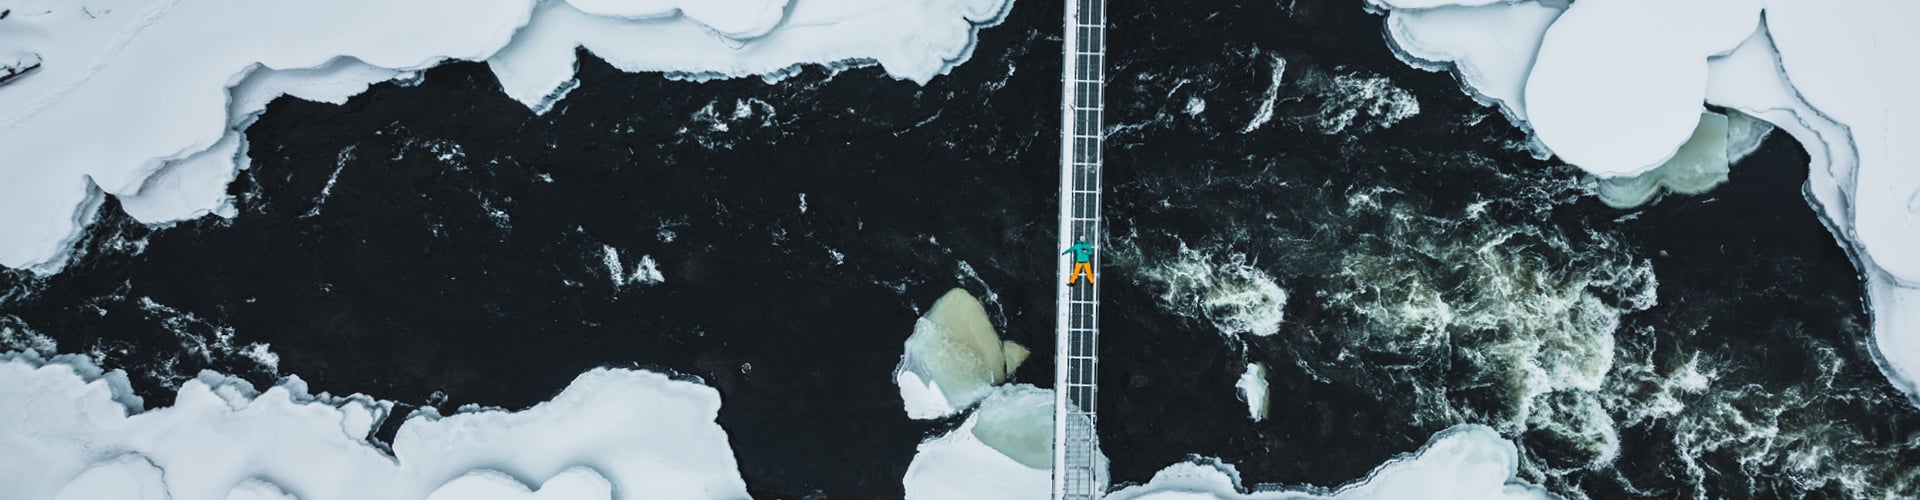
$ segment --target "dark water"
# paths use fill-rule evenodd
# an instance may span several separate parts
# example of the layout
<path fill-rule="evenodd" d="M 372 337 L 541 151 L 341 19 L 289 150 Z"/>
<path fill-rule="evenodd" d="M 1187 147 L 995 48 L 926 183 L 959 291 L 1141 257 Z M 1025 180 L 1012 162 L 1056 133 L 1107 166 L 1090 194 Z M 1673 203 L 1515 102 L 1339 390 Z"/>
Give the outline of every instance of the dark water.
<path fill-rule="evenodd" d="M 379 85 L 341 107 L 281 99 L 248 131 L 254 168 L 233 185 L 241 215 L 155 231 L 126 220 L 110 202 L 79 260 L 54 279 L 0 278 L 35 291 L 0 312 L 59 341 L 63 352 L 99 352 L 107 366 L 127 368 L 152 405 L 202 367 L 243 374 L 260 385 L 296 373 L 321 391 L 366 393 L 415 405 L 534 405 L 592 366 L 638 366 L 696 376 L 722 392 L 721 420 L 756 497 L 896 498 L 915 444 L 944 424 L 907 420 L 889 376 L 916 315 L 949 287 L 982 295 L 1005 336 L 1043 353 L 1051 350 L 1059 11 L 1053 2 L 1020 2 L 1003 25 L 985 30 L 972 60 L 924 87 L 888 79 L 875 69 L 803 74 L 772 85 L 752 79 L 697 84 L 623 73 L 583 56 L 580 87 L 543 117 L 506 98 L 481 64 L 435 68 L 418 87 Z M 1524 318 L 1450 332 L 1466 339 L 1438 345 L 1399 342 L 1362 306 L 1409 300 L 1412 283 L 1429 283 L 1454 303 L 1488 304 L 1485 273 L 1451 265 L 1452 247 L 1507 233 L 1499 252 L 1549 283 L 1563 282 L 1619 315 L 1608 388 L 1590 391 L 1620 423 L 1618 460 L 1602 463 L 1558 433 L 1521 424 L 1504 429 L 1527 448 L 1528 479 L 1595 497 L 1914 495 L 1920 416 L 1881 379 L 1861 343 L 1868 334 L 1854 270 L 1799 197 L 1805 153 L 1777 136 L 1716 192 L 1623 213 L 1578 196 L 1577 172 L 1530 158 L 1512 127 L 1463 96 L 1449 76 L 1413 70 L 1394 60 L 1380 37 L 1380 20 L 1352 2 L 1202 4 L 1140 4 L 1113 11 L 1108 212 L 1116 245 L 1132 253 L 1107 273 L 1101 435 L 1117 481 L 1139 481 L 1192 453 L 1234 462 L 1249 482 L 1341 484 L 1457 421 L 1510 421 L 1517 400 L 1500 382 L 1505 365 L 1475 357 L 1475 338 L 1540 335 Z M 1203 317 L 1167 305 L 1150 272 L 1184 245 L 1208 252 L 1211 265 L 1236 252 L 1291 292 L 1281 332 L 1269 338 L 1223 335 Z M 1631 365 L 1662 374 L 1700 354 L 1719 370 L 1710 390 L 1679 394 L 1688 409 L 1650 422 L 1628 423 L 1654 386 L 1618 375 Z M 1372 104 L 1344 82 L 1377 79 L 1417 100 L 1421 112 L 1398 122 L 1368 110 L 1334 131 L 1324 118 Z M 1231 387 L 1249 358 L 1272 365 L 1272 417 L 1254 424 Z M 1586 274 L 1650 265 L 1657 282 L 1657 305 L 1629 307 L 1634 284 L 1579 286 Z M 182 342 L 229 335 L 235 345 L 265 341 L 280 358 L 276 373 L 231 350 Z M 644 255 L 657 262 L 664 283 L 615 285 L 603 257 L 610 246 L 629 276 Z M 1241 134 L 1262 103 L 1276 57 L 1288 62 L 1271 122 Z M 1789 439 L 1759 444 L 1724 436 L 1769 418 Z M 1813 445 L 1834 445 L 1820 467 L 1800 472 L 1789 456 Z M 1048 386 L 1052 363 L 1042 355 L 1022 367 L 1015 380 Z M 1825 480 L 1855 471 L 1871 477 L 1858 488 Z M 1384 275 L 1390 287 L 1350 294 Z"/>

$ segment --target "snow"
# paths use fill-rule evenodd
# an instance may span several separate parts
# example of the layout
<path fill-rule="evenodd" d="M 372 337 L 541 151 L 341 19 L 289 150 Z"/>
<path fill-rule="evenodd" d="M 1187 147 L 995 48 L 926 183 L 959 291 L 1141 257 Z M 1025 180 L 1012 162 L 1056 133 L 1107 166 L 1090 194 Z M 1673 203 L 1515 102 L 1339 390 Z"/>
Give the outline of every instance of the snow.
<path fill-rule="evenodd" d="M 165 483 L 160 470 L 149 461 L 137 455 L 123 455 L 89 468 L 64 486 L 52 497 L 56 500 L 84 500 L 107 499 L 142 500 L 168 500 Z"/>
<path fill-rule="evenodd" d="M 1524 127 L 1527 113 L 1521 96 L 1545 30 L 1564 10 L 1530 2 L 1513 2 L 1475 7 L 1446 7 L 1418 10 L 1393 10 L 1387 16 L 1388 39 L 1401 59 L 1415 67 L 1433 71 L 1452 69 L 1465 88 L 1483 104 L 1496 105 L 1517 125 Z"/>
<path fill-rule="evenodd" d="M 1807 200 L 1859 266 L 1874 319 L 1875 353 L 1891 383 L 1920 405 L 1920 323 L 1913 296 L 1920 293 L 1920 170 L 1913 167 L 1920 145 L 1906 138 L 1920 136 L 1920 95 L 1905 88 L 1920 77 L 1920 65 L 1906 53 L 1920 45 L 1920 30 L 1911 30 L 1906 21 L 1920 16 L 1920 4 L 1908 2 L 1785 0 L 1732 0 L 1717 2 L 1661 2 L 1654 0 L 1623 0 L 1606 2 L 1576 2 L 1562 15 L 1543 24 L 1505 23 L 1516 9 L 1542 9 L 1529 1 L 1481 7 L 1391 11 L 1387 22 L 1390 41 L 1411 65 L 1433 69 L 1433 61 L 1457 61 L 1464 85 L 1502 105 L 1558 157 L 1601 178 L 1635 175 L 1667 162 L 1693 133 L 1703 103 L 1722 106 L 1765 121 L 1792 136 L 1810 154 Z M 1730 161 L 1748 152 L 1761 134 L 1742 130 L 1727 144 Z M 1529 29 L 1544 36 L 1535 53 L 1526 43 L 1489 43 L 1488 38 L 1525 41 Z M 1498 37 L 1476 37 L 1472 32 L 1499 27 Z M 1523 82 L 1524 93 L 1511 95 L 1514 82 Z M 1374 2 L 1375 7 L 1395 8 L 1394 2 Z"/>
<path fill-rule="evenodd" d="M 253 479 L 249 479 L 241 483 L 227 496 L 225 500 L 298 500 L 298 498 L 284 492 L 272 484 Z"/>
<path fill-rule="evenodd" d="M 972 51 L 974 31 L 980 26 L 997 22 L 1011 3 L 1007 0 L 962 0 L 904 3 L 877 0 L 796 2 L 787 11 L 779 29 L 749 26 L 748 17 L 779 23 L 783 2 L 711 2 L 715 4 L 756 4 L 760 10 L 724 16 L 731 27 L 724 29 L 676 18 L 623 18 L 598 16 L 579 5 L 627 8 L 624 2 L 578 1 L 540 3 L 528 28 L 489 62 L 507 94 L 540 113 L 547 110 L 573 80 L 576 48 L 583 47 L 619 69 L 630 72 L 666 72 L 698 79 L 747 75 L 782 75 L 800 63 L 831 64 L 875 60 L 893 77 L 924 83 L 966 59 Z M 713 37 L 708 32 L 717 29 L 726 35 L 731 28 L 741 34 L 767 29 L 774 30 L 747 42 L 729 36 Z M 694 10 L 719 12 L 706 6 Z"/>
<path fill-rule="evenodd" d="M 0 30 L 10 47 L 0 48 L 0 60 L 9 75 L 37 63 L 39 67 L 6 80 L 0 101 L 0 235 L 0 265 L 56 273 L 106 195 L 123 199 L 127 212 L 143 222 L 161 224 L 213 214 L 232 215 L 224 187 L 246 163 L 244 129 L 272 99 L 284 95 L 336 104 L 378 82 L 417 79 L 423 70 L 451 60 L 486 61 L 501 78 L 502 89 L 537 112 L 545 111 L 574 86 L 575 47 L 585 47 L 621 69 L 699 78 L 787 75 L 803 63 L 842 67 L 877 64 L 893 77 L 923 83 L 969 58 L 976 30 L 1001 20 L 1011 0 L 932 0 L 923 2 L 758 0 L 617 2 L 609 0 L 460 0 L 293 2 L 134 0 L 95 0 L 83 4 L 45 0 L 21 0 Z"/>
<path fill-rule="evenodd" d="M 1478 6 L 1504 2 L 1509 0 L 1368 0 L 1370 7 L 1378 9 L 1424 9 L 1440 7 Z"/>
<path fill-rule="evenodd" d="M 517 498 L 609 498 L 571 495 L 607 490 L 665 498 L 747 498 L 724 431 L 714 422 L 720 403 L 715 389 L 650 372 L 598 369 L 585 372 L 551 400 L 519 412 L 471 408 L 442 418 L 428 411 L 409 416 L 399 428 L 389 455 L 364 439 L 391 404 L 362 396 L 311 395 L 296 376 L 259 393 L 239 379 L 208 372 L 180 386 L 173 406 L 142 411 L 120 371 L 103 372 L 82 358 L 67 356 L 44 360 L 33 354 L 0 355 L 0 450 L 0 498 L 65 498 L 278 499 L 294 491 L 301 500 L 384 498 L 514 498 L 531 484 L 544 484 L 541 495 Z"/>
<path fill-rule="evenodd" d="M 905 410 L 912 419 L 932 419 L 956 413 L 958 409 L 949 402 L 937 383 L 930 380 L 923 380 L 920 375 L 910 370 L 897 370 L 895 375 L 896 383 L 900 388 Z"/>
<path fill-rule="evenodd" d="M 23 77 L 40 66 L 41 60 L 38 54 L 21 51 L 13 47 L 0 47 L 0 84 L 4 84 L 14 79 Z"/>
<path fill-rule="evenodd" d="M 527 486 L 511 476 L 492 470 L 482 470 L 468 473 L 442 486 L 426 497 L 426 500 L 602 500 L 612 498 L 612 486 L 603 476 L 587 468 L 575 467 L 568 469 L 549 479 L 536 490 L 530 490 Z"/>
<path fill-rule="evenodd" d="M 1703 106 L 1708 77 L 1707 58 L 1730 51 L 1750 34 L 1759 21 L 1760 6 L 1757 0 L 1729 0 L 1709 2 L 1675 2 L 1663 0 L 1617 0 L 1601 2 L 1576 2 L 1547 29 L 1523 94 L 1529 108 L 1528 118 L 1537 137 L 1560 158 L 1600 177 L 1631 176 L 1650 170 L 1670 158 L 1692 134 Z"/>
<path fill-rule="evenodd" d="M 1875 276 L 1868 280 L 1869 298 L 1875 309 L 1876 349 L 1885 365 L 1881 367 L 1897 387 L 1906 393 L 1916 406 L 1920 406 L 1920 386 L 1915 385 L 1920 379 L 1920 333 L 1920 297 L 1920 288 L 1894 286 L 1885 277 Z"/>
<path fill-rule="evenodd" d="M 1849 127 L 1859 158 L 1858 177 L 1852 186 L 1853 222 L 1861 248 L 1899 285 L 1920 288 L 1920 168 L 1915 167 L 1920 148 L 1911 138 L 1920 137 L 1920 94 L 1910 88 L 1920 77 L 1920 64 L 1910 54 L 1920 43 L 1920 30 L 1914 30 L 1909 21 L 1920 15 L 1920 5 L 1912 2 L 1774 0 L 1769 2 L 1766 23 L 1780 54 L 1780 64 L 1801 97 L 1828 117 Z"/>
<path fill-rule="evenodd" d="M 1645 203 L 1665 189 L 1684 194 L 1701 194 L 1726 181 L 1729 173 L 1729 117 L 1717 113 L 1701 112 L 1697 125 L 1687 142 L 1669 159 L 1656 168 L 1635 176 L 1597 179 L 1596 194 L 1601 201 L 1616 208 L 1631 208 Z"/>
<path fill-rule="evenodd" d="M 907 498 L 911 500 L 1028 499 L 1043 500 L 1051 497 L 1051 449 L 1053 433 L 1053 391 L 1024 385 L 997 388 L 958 428 L 944 435 L 920 444 L 903 480 Z M 1096 454 L 1096 475 L 1103 484 L 1107 463 L 1104 453 Z"/>
<path fill-rule="evenodd" d="M 598 16 L 629 19 L 649 19 L 670 17 L 678 14 L 731 38 L 750 38 L 763 35 L 774 28 L 780 21 L 788 0 L 724 0 L 683 3 L 675 0 L 566 0 L 567 4 L 583 12 Z"/>
<path fill-rule="evenodd" d="M 970 418 L 959 428 L 937 439 L 921 444 L 903 479 L 907 500 L 960 500 L 990 498 L 1013 500 L 1025 499 L 1042 500 L 1050 498 L 1051 470 L 1029 468 L 980 442 L 973 433 L 978 423 Z"/>
<path fill-rule="evenodd" d="M 1107 500 L 1203 500 L 1360 499 L 1496 500 L 1501 499 L 1547 499 L 1556 497 L 1539 487 L 1520 482 L 1515 476 L 1519 454 L 1514 446 L 1490 427 L 1462 424 L 1440 431 L 1418 451 L 1397 457 L 1370 472 L 1366 477 L 1333 490 L 1313 486 L 1249 492 L 1241 486 L 1238 472 L 1230 465 L 1202 458 L 1176 464 L 1160 471 L 1147 484 L 1128 487 L 1106 496 Z"/>

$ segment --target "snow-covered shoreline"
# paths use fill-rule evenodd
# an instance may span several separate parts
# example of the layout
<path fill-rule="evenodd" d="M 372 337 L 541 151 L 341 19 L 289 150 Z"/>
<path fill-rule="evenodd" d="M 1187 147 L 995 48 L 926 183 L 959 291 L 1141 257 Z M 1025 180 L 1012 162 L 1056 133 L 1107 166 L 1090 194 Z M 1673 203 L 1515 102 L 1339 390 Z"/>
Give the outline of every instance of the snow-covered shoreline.
<path fill-rule="evenodd" d="M 163 499 L 282 498 L 318 499 L 412 498 L 508 498 L 521 491 L 540 490 L 554 498 L 749 498 L 725 433 L 715 421 L 721 400 L 716 389 L 650 372 L 600 368 L 582 374 L 551 400 L 517 412 L 471 407 L 443 417 L 428 409 L 406 416 L 387 451 L 367 438 L 394 409 L 394 403 L 360 395 L 342 397 L 310 393 L 302 380 L 292 376 L 261 393 L 242 380 L 208 371 L 181 386 L 172 407 L 145 409 L 120 370 L 106 371 L 82 357 L 68 355 L 45 359 L 31 353 L 0 354 L 0 450 L 0 483 L 6 498 L 86 498 Z"/>
<path fill-rule="evenodd" d="M 1887 379 L 1920 407 L 1920 273 L 1920 170 L 1910 165 L 1920 157 L 1920 145 L 1898 139 L 1920 134 L 1920 94 L 1897 90 L 1920 77 L 1920 66 L 1901 54 L 1920 47 L 1920 34 L 1898 22 L 1920 15 L 1920 4 L 1852 0 L 1837 3 L 1800 0 L 1746 0 L 1687 6 L 1637 1 L 1562 4 L 1535 0 L 1493 4 L 1474 0 L 1370 0 L 1370 7 L 1385 12 L 1388 43 L 1404 62 L 1426 70 L 1451 69 L 1466 91 L 1484 104 L 1497 105 L 1518 128 L 1528 131 L 1542 148 L 1601 179 L 1639 176 L 1669 160 L 1687 139 L 1708 104 L 1762 119 L 1792 136 L 1810 153 L 1806 199 L 1857 263 L 1873 320 L 1874 348 Z M 1645 15 L 1655 10 L 1670 11 L 1668 15 Z"/>
<path fill-rule="evenodd" d="M 484 61 L 499 75 L 503 90 L 536 112 L 544 112 L 574 87 L 575 49 L 583 47 L 626 72 L 660 72 L 676 78 L 782 77 L 807 64 L 841 68 L 877 64 L 893 77 L 923 83 L 969 58 L 980 28 L 997 24 L 1012 6 L 1011 0 L 946 0 L 929 2 L 741 0 L 715 2 L 659 1 L 634 4 L 593 0 L 443 0 L 264 3 L 235 0 L 101 0 L 80 4 L 34 0 L 12 8 L 0 36 L 20 43 L 0 49 L 7 61 L 33 61 L 37 67 L 0 84 L 0 209 L 0 265 L 48 274 L 58 272 L 107 195 L 121 199 L 128 213 L 146 224 L 164 224 L 232 211 L 225 187 L 247 163 L 244 131 L 272 100 L 283 95 L 337 104 L 379 82 L 416 80 L 422 71 L 450 61 Z"/>

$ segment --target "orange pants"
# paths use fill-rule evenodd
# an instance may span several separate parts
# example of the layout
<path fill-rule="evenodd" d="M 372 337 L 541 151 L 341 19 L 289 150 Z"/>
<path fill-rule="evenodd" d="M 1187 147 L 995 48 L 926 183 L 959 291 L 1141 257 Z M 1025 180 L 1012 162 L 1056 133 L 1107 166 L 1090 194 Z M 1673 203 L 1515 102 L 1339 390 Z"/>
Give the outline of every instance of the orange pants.
<path fill-rule="evenodd" d="M 1068 284 L 1072 284 L 1076 283 L 1079 276 L 1084 271 L 1090 284 L 1094 282 L 1093 271 L 1090 262 L 1076 262 Z"/>

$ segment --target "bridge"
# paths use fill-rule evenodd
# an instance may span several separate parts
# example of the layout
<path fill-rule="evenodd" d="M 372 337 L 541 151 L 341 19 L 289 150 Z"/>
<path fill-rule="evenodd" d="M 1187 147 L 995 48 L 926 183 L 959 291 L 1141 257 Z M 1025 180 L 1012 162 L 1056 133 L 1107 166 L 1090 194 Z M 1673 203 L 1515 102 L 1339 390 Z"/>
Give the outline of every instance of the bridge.
<path fill-rule="evenodd" d="M 1101 215 L 1101 190 L 1105 12 L 1103 0 L 1067 0 L 1065 11 L 1061 163 L 1058 250 L 1083 240 L 1095 246 L 1092 268 L 1100 269 L 1099 250 L 1103 250 Z M 1053 498 L 1057 500 L 1093 500 L 1104 494 L 1104 477 L 1099 477 L 1096 390 L 1098 359 L 1098 290 L 1093 280 L 1083 279 L 1069 285 L 1074 258 L 1063 256 L 1058 262 L 1057 282 L 1056 357 L 1053 459 Z"/>

